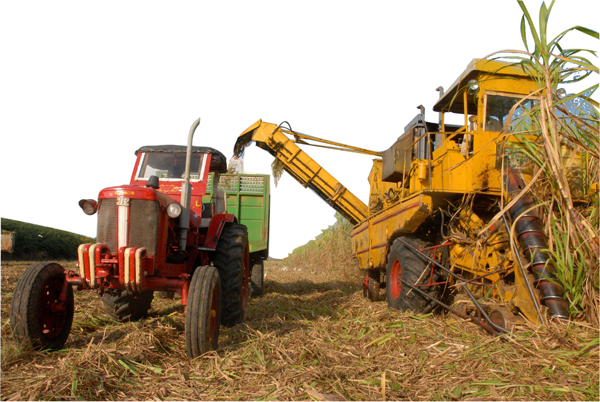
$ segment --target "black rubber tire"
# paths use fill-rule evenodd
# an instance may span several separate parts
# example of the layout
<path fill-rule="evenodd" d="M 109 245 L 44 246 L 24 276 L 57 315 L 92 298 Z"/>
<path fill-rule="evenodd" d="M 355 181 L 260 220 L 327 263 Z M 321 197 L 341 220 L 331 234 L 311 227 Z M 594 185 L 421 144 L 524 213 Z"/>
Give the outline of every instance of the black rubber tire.
<path fill-rule="evenodd" d="M 222 305 L 221 324 L 228 327 L 233 326 L 244 321 L 248 299 L 250 291 L 249 286 L 249 276 L 250 266 L 247 229 L 244 225 L 233 223 L 227 223 L 224 228 L 218 241 L 214 260 L 213 262 L 219 273 L 222 290 Z"/>
<path fill-rule="evenodd" d="M 363 296 L 371 301 L 379 301 L 379 296 L 381 284 L 380 281 L 381 274 L 379 270 L 375 269 L 368 269 L 366 273 L 365 280 L 367 284 L 363 283 Z"/>
<path fill-rule="evenodd" d="M 422 285 L 430 282 L 430 267 L 428 262 L 402 243 L 400 239 L 396 239 L 391 246 L 388 256 L 388 261 L 386 269 L 386 298 L 388 307 L 402 311 L 411 310 L 416 313 L 426 313 L 432 310 L 436 305 L 433 301 L 421 295 L 417 292 L 402 284 L 396 276 L 392 272 L 396 272 L 401 278 L 409 283 Z M 430 246 L 430 244 L 419 239 L 408 237 L 400 238 L 418 249 L 423 249 Z M 419 287 L 419 289 L 433 297 L 437 297 L 440 289 L 439 285 L 428 287 Z M 439 276 L 434 268 L 433 278 L 433 282 L 436 282 Z M 431 256 L 431 251 L 425 251 L 426 255 Z M 399 265 L 394 267 L 395 263 Z"/>
<path fill-rule="evenodd" d="M 264 263 L 263 259 L 253 259 L 252 262 L 251 274 L 250 279 L 250 283 L 252 292 L 251 293 L 251 297 L 255 297 L 263 295 L 264 275 Z"/>
<path fill-rule="evenodd" d="M 115 290 L 104 293 L 101 297 L 104 307 L 105 312 L 113 319 L 121 322 L 136 321 L 146 316 L 151 307 L 151 304 L 154 296 L 152 291 L 144 291 L 140 293 L 136 292 L 130 292 L 126 290 Z"/>
<path fill-rule="evenodd" d="M 219 273 L 215 267 L 207 266 L 197 267 L 194 272 L 190 286 L 187 305 L 185 311 L 185 347 L 187 351 L 187 356 L 192 359 L 212 350 L 216 349 L 219 343 L 219 333 L 221 317 L 221 307 L 222 303 L 221 294 L 221 281 L 219 277 Z"/>
<path fill-rule="evenodd" d="M 52 305 L 56 308 L 65 280 L 64 268 L 59 264 L 51 262 L 39 262 L 29 267 L 20 278 L 14 290 L 10 310 L 10 324 L 14 340 L 23 345 L 32 347 L 37 350 L 44 349 L 59 349 L 63 347 L 69 335 L 73 320 L 74 310 L 74 300 L 72 286 L 67 283 L 67 296 L 63 311 L 52 311 Z"/>

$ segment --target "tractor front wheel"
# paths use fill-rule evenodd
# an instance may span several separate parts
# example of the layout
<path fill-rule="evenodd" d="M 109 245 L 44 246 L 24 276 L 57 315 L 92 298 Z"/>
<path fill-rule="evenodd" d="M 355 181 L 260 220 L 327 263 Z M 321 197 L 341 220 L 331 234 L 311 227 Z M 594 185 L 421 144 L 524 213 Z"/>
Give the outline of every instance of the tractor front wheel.
<path fill-rule="evenodd" d="M 249 251 L 247 230 L 245 226 L 237 223 L 227 223 L 223 229 L 217 245 L 214 265 L 217 269 L 221 280 L 223 304 L 222 309 L 221 324 L 229 327 L 237 324 L 243 322 L 245 315 L 250 291 L 249 287 L 250 267 Z"/>
<path fill-rule="evenodd" d="M 407 246 L 398 239 L 393 242 L 388 255 L 388 261 L 386 269 L 386 298 L 389 307 L 400 311 L 411 310 L 417 313 L 425 313 L 430 311 L 435 307 L 435 303 L 402 283 L 403 280 L 417 287 L 433 297 L 437 296 L 439 285 L 433 285 L 439 276 L 436 271 L 431 271 L 431 265 L 414 251 L 413 247 L 422 251 L 430 245 L 419 239 L 408 237 L 402 237 L 411 247 Z"/>
<path fill-rule="evenodd" d="M 69 335 L 74 315 L 74 301 L 72 287 L 66 280 L 64 269 L 60 264 L 49 262 L 40 262 L 31 266 L 23 273 L 15 288 L 10 310 L 10 323 L 14 339 L 19 343 L 29 345 L 37 350 L 44 349 L 59 349 L 63 347 Z"/>
<path fill-rule="evenodd" d="M 221 285 L 218 272 L 214 267 L 208 266 L 201 266 L 196 269 L 192 277 L 190 284 L 187 304 L 186 309 L 186 320 L 185 333 L 187 356 L 190 358 L 195 358 L 209 351 L 217 348 L 220 327 L 222 295 L 221 294 Z"/>

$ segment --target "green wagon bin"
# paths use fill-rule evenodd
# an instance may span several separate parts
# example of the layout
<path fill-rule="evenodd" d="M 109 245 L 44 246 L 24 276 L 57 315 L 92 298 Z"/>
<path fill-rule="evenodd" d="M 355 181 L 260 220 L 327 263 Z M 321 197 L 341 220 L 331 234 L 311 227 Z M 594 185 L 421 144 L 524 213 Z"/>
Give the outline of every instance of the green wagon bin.
<path fill-rule="evenodd" d="M 258 174 L 220 174 L 218 189 L 225 192 L 226 198 L 227 213 L 235 215 L 239 222 L 247 227 L 251 265 L 251 275 L 252 295 L 256 296 L 262 293 L 264 270 L 263 261 L 268 258 L 269 250 L 269 224 L 270 202 L 270 176 Z M 209 198 L 213 196 L 214 174 L 210 173 L 205 197 Z"/>

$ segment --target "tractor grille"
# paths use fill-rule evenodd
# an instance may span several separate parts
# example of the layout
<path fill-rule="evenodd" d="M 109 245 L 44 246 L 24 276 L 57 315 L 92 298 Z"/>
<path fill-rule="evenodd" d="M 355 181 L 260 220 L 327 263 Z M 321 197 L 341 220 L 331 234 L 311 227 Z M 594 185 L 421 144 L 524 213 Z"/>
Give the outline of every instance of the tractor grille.
<path fill-rule="evenodd" d="M 97 243 L 107 244 L 109 248 L 112 252 L 117 252 L 116 242 L 117 230 L 116 199 L 103 199 L 100 203 L 98 215 L 97 238 Z"/>
<path fill-rule="evenodd" d="M 129 236 L 127 247 L 145 247 L 150 255 L 155 255 L 158 230 L 158 225 L 159 207 L 156 201 L 133 199 L 129 199 L 129 216 L 128 220 L 129 226 L 128 230 Z M 99 209 L 97 236 L 97 242 L 107 244 L 109 248 L 112 252 L 117 252 L 117 227 L 118 221 L 117 212 L 116 199 L 102 199 Z"/>
<path fill-rule="evenodd" d="M 156 247 L 158 228 L 159 207 L 157 202 L 148 200 L 130 199 L 130 205 L 129 228 L 129 247 L 145 247 L 150 255 L 156 255 Z"/>

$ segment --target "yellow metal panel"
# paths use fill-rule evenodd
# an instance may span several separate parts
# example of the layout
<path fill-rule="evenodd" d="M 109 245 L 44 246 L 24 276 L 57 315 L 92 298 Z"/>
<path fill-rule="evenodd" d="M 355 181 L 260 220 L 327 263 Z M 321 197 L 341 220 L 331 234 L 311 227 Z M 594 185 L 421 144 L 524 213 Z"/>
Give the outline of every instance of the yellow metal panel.
<path fill-rule="evenodd" d="M 401 233 L 407 234 L 413 233 L 432 212 L 432 200 L 430 196 L 420 194 L 396 204 L 370 217 L 368 221 L 359 225 L 352 231 L 351 238 L 353 255 L 357 257 L 360 269 L 372 268 L 384 268 L 386 263 L 390 240 Z"/>

